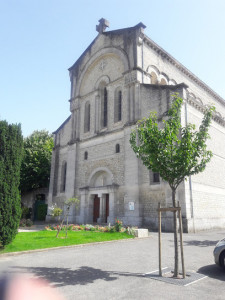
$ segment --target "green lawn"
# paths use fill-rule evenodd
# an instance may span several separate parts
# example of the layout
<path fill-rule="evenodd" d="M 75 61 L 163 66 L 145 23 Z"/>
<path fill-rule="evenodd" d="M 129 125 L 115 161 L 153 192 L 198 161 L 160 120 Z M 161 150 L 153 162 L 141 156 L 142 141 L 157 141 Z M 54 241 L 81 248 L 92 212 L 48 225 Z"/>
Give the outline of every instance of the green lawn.
<path fill-rule="evenodd" d="M 68 236 L 69 237 L 65 238 L 65 232 L 60 232 L 59 237 L 60 238 L 56 238 L 56 231 L 47 231 L 43 230 L 38 232 L 22 232 L 18 233 L 16 237 L 11 244 L 7 245 L 4 250 L 0 250 L 0 254 L 10 252 L 14 252 L 30 250 L 48 248 L 64 246 L 83 244 L 97 242 L 116 240 L 123 239 L 133 238 L 134 237 L 125 233 L 115 232 L 113 233 L 105 232 L 75 231 L 68 231 Z"/>

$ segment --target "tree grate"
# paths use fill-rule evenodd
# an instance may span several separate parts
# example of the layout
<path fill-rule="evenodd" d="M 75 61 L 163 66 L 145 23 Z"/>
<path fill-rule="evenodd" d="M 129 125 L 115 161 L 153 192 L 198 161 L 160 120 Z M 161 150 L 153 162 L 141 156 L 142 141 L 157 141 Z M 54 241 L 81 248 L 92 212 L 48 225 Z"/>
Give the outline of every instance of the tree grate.
<path fill-rule="evenodd" d="M 205 275 L 194 272 L 186 272 L 186 277 L 184 280 L 182 273 L 179 273 L 179 278 L 175 278 L 171 276 L 173 276 L 173 272 L 169 267 L 168 269 L 167 267 L 162 269 L 162 276 L 159 276 L 159 270 L 158 270 L 144 274 L 145 277 L 148 277 L 152 279 L 162 281 L 171 284 L 173 284 L 181 286 L 187 286 L 198 281 L 203 279 L 207 277 Z"/>

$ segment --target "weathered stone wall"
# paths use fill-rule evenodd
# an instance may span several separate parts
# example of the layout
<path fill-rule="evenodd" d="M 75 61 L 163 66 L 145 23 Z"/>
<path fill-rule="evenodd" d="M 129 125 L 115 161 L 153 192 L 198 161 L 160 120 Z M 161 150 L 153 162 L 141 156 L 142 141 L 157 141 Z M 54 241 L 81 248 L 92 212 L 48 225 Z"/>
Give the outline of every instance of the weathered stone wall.
<path fill-rule="evenodd" d="M 80 143 L 80 149 L 79 155 L 80 159 L 78 163 L 78 168 L 79 178 L 77 181 L 77 187 L 83 187 L 88 186 L 89 182 L 88 181 L 90 177 L 94 170 L 99 168 L 104 167 L 108 169 L 112 172 L 113 176 L 113 183 L 121 185 L 125 184 L 124 183 L 124 151 L 123 132 L 119 132 L 110 135 L 100 136 L 84 142 Z M 116 144 L 120 144 L 120 152 L 116 154 Z M 84 154 L 87 150 L 88 154 L 88 158 L 86 161 L 84 158 Z"/>
<path fill-rule="evenodd" d="M 71 138 L 71 131 L 72 127 L 71 123 L 72 123 L 71 117 L 57 132 L 55 135 L 55 146 L 66 146 L 70 140 Z"/>
<path fill-rule="evenodd" d="M 207 165 L 205 171 L 191 177 L 192 189 L 194 224 L 192 225 L 193 221 L 189 226 L 190 230 L 208 229 L 225 226 L 224 212 L 225 206 L 225 152 L 224 153 L 225 145 L 225 128 L 213 120 L 209 132 L 211 138 L 207 141 L 208 149 L 212 151 L 213 155 L 212 159 Z M 199 126 L 203 117 L 202 113 L 198 111 L 189 105 L 188 104 L 187 118 L 188 122 L 194 123 Z"/>

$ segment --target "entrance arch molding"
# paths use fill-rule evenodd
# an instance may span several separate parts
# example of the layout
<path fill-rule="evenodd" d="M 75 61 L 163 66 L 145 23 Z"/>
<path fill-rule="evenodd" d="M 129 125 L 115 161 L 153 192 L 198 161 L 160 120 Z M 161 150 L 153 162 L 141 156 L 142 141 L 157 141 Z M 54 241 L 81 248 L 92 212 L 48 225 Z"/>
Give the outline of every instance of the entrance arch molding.
<path fill-rule="evenodd" d="M 96 168 L 90 175 L 88 179 L 88 184 L 89 188 L 93 188 L 92 187 L 101 189 L 102 188 L 105 186 L 109 185 L 113 185 L 114 181 L 114 177 L 113 174 L 108 168 L 104 167 L 98 167 L 100 168 Z M 100 176 L 104 176 L 105 174 L 105 177 L 106 185 L 103 181 L 102 184 L 98 186 L 99 185 L 95 186 L 95 185 L 97 181 Z"/>

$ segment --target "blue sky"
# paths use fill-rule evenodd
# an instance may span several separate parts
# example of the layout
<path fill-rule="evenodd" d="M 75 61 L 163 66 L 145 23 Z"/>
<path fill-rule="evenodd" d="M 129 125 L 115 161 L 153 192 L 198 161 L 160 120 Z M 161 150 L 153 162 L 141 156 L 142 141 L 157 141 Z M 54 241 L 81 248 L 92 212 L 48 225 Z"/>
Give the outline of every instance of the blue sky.
<path fill-rule="evenodd" d="M 47 129 L 50 133 L 57 129 L 70 114 L 68 101 L 70 97 L 70 83 L 68 70 L 97 35 L 95 28 L 100 18 L 105 17 L 110 23 L 109 30 L 130 27 L 142 22 L 147 26 L 145 33 L 221 96 L 225 99 L 225 84 L 224 80 L 225 60 L 225 0 L 219 0 L 153 0 L 110 0 L 106 1 L 94 0 L 0 0 L 0 120 L 6 120 L 10 123 L 21 123 L 24 136 L 28 136 L 35 130 Z"/>

